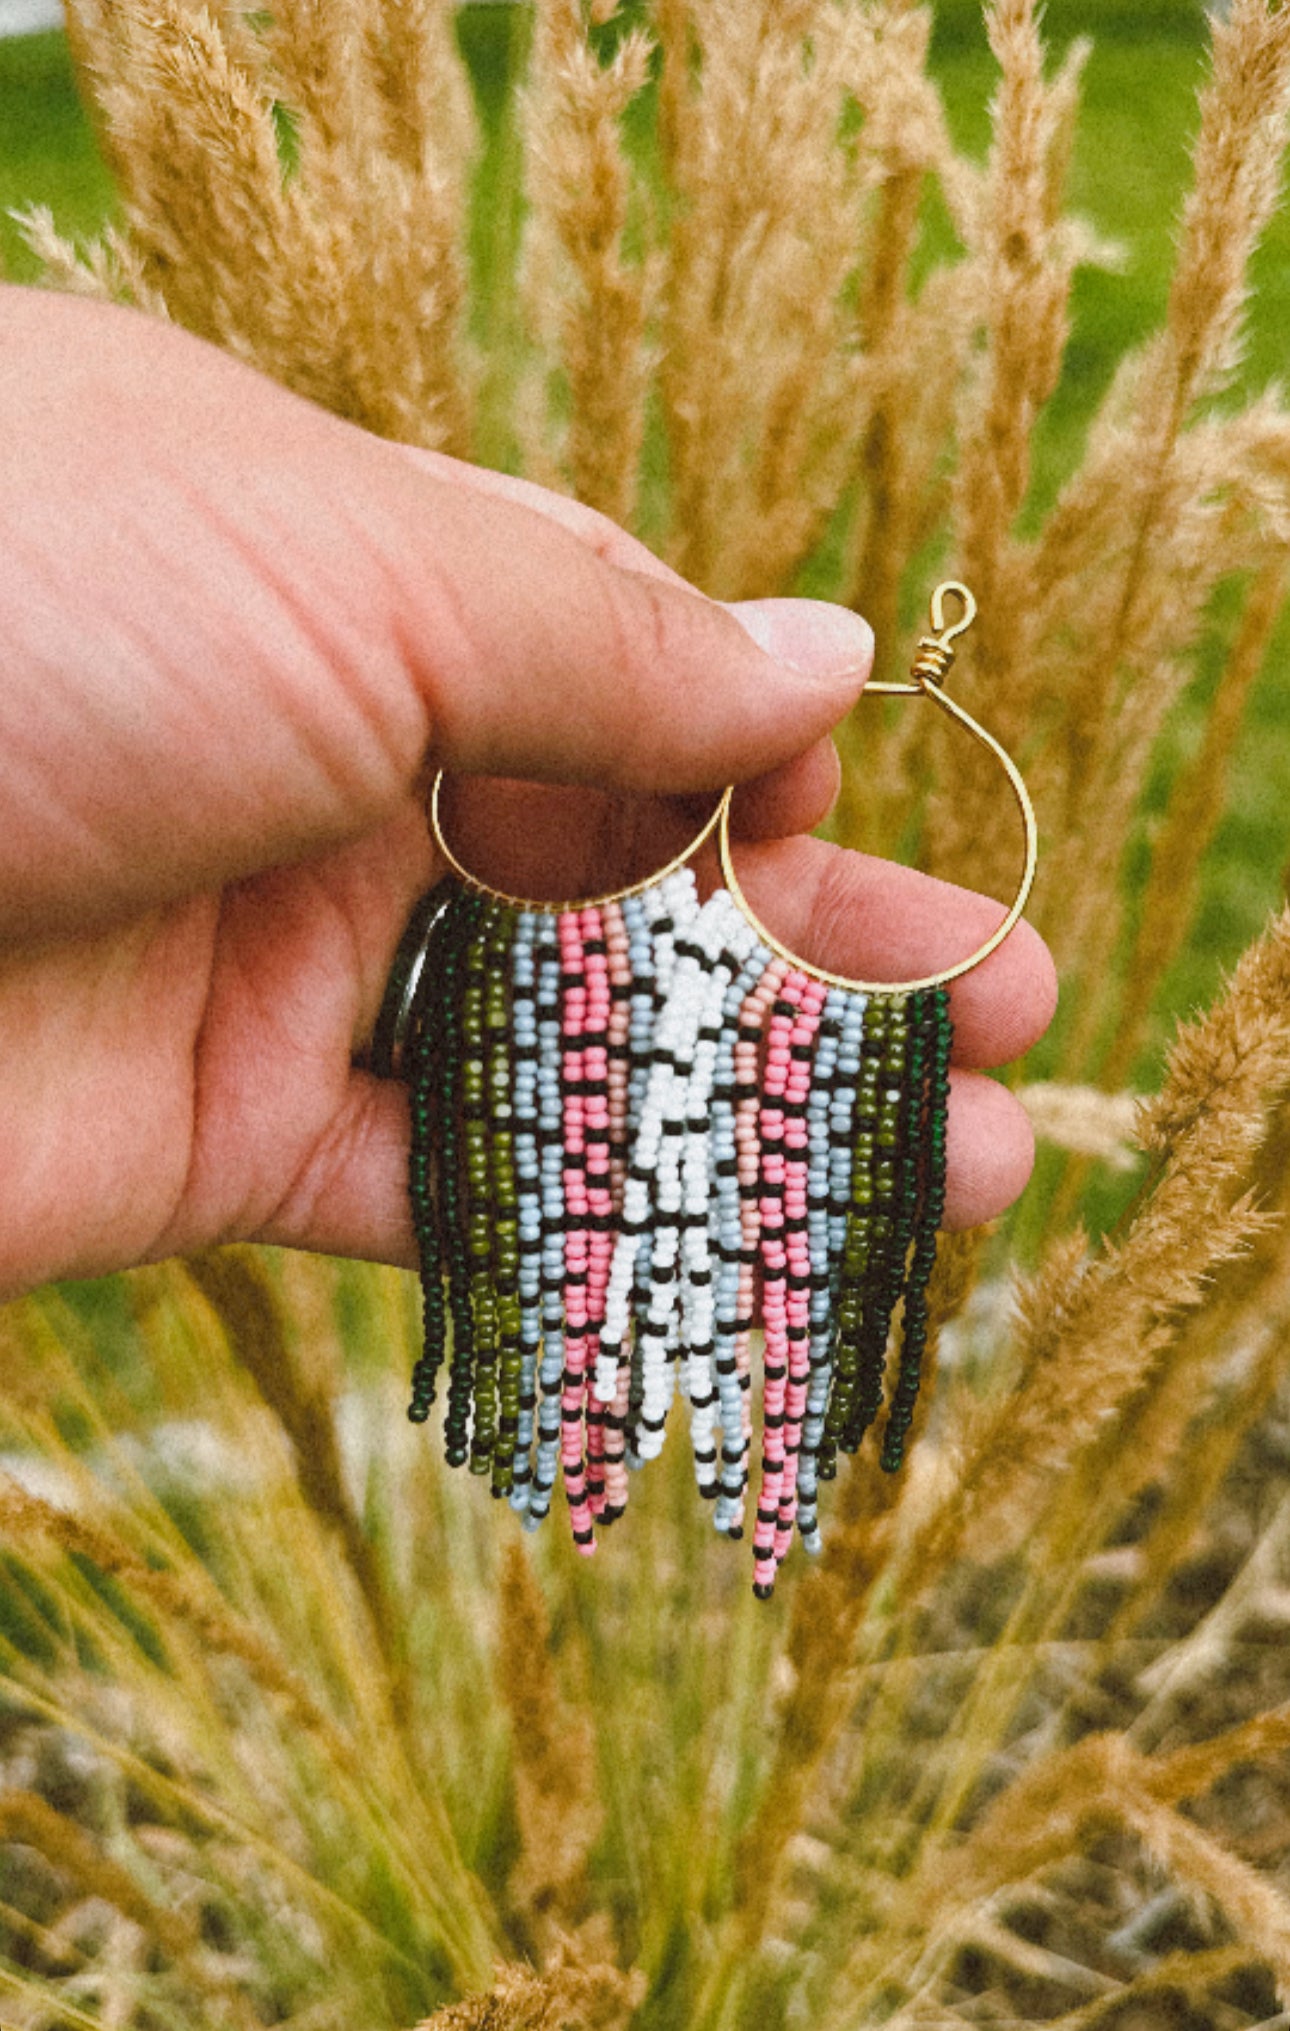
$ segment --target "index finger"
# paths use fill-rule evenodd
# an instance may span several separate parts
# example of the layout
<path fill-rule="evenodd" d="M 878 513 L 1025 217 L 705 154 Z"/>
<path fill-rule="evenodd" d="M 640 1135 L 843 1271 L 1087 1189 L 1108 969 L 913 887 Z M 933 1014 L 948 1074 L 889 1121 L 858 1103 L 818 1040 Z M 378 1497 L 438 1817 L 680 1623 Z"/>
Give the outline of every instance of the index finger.
<path fill-rule="evenodd" d="M 771 933 L 805 962 L 848 977 L 895 987 L 955 965 L 986 941 L 1005 915 L 1004 903 L 891 862 L 808 838 L 738 845 L 735 867 L 752 909 Z M 1027 1051 L 1045 1031 L 1056 1008 L 1057 984 L 1051 955 L 1039 934 L 1022 920 L 992 955 L 949 985 L 954 1030 L 953 1062 L 964 1067 L 987 1068 L 1003 1064 Z"/>

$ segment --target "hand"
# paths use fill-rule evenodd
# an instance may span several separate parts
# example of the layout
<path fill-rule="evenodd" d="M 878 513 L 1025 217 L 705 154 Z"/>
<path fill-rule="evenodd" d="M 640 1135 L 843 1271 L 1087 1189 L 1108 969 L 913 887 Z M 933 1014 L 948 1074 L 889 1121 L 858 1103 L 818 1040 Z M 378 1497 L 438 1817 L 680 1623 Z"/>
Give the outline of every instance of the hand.
<path fill-rule="evenodd" d="M 58 1276 L 84 1276 L 227 1239 L 249 1238 L 411 1264 L 415 1258 L 405 1201 L 406 1096 L 353 1066 L 371 1031 L 394 946 L 413 897 L 438 875 L 422 812 L 428 770 L 526 781 L 461 786 L 453 816 L 472 858 L 532 889 L 588 872 L 603 886 L 629 811 L 638 852 L 680 836 L 722 782 L 753 779 L 740 801 L 753 902 L 784 937 L 842 969 L 884 962 L 897 974 L 953 960 L 997 920 L 998 906 L 916 875 L 785 836 L 817 823 L 837 787 L 828 730 L 848 709 L 868 669 L 868 630 L 842 610 L 800 601 L 760 602 L 736 615 L 694 593 L 631 539 L 591 512 L 523 483 L 382 443 L 300 401 L 191 337 L 135 314 L 11 288 L 0 290 L 0 643 L 0 1149 L 0 1293 Z M 1030 1172 L 1030 1132 L 1012 1096 L 975 1072 L 1029 1046 L 1053 1008 L 1052 966 L 1026 927 L 955 989 L 956 1061 L 950 1132 L 950 1219 L 964 1225 L 1001 1211 Z M 596 793 L 533 784 L 597 785 L 637 796 L 608 809 Z"/>

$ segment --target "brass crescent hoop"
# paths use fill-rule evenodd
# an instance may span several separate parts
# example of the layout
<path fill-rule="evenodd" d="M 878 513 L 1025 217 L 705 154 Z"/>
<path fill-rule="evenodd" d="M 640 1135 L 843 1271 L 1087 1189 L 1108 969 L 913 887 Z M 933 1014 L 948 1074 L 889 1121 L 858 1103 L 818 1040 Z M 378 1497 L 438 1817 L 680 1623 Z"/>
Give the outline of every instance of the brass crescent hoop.
<path fill-rule="evenodd" d="M 606 893 L 559 902 L 512 896 L 483 881 L 460 862 L 445 838 L 440 813 L 440 798 L 445 772 L 441 770 L 435 777 L 429 802 L 429 822 L 435 844 L 453 872 L 476 892 L 513 909 L 557 915 L 581 909 L 602 907 L 637 895 L 684 867 L 716 830 L 725 808 L 725 800 L 720 801 L 697 835 L 663 867 L 634 883 Z"/>
<path fill-rule="evenodd" d="M 995 757 L 1003 769 L 1021 815 L 1025 848 L 1023 873 L 1014 900 L 993 935 L 962 961 L 922 978 L 900 982 L 868 982 L 836 974 L 802 960 L 773 935 L 752 910 L 735 873 L 730 837 L 730 812 L 736 785 L 726 788 L 717 813 L 720 862 L 723 881 L 746 918 L 771 950 L 796 968 L 829 986 L 866 994 L 902 994 L 941 986 L 972 970 L 999 947 L 1020 919 L 1034 881 L 1038 848 L 1036 819 L 1031 801 L 1019 769 L 997 740 L 941 689 L 941 681 L 953 659 L 952 641 L 969 626 L 977 611 L 975 599 L 966 586 L 953 580 L 937 587 L 930 602 L 935 635 L 921 639 L 910 682 L 879 682 L 867 687 L 866 694 L 924 695 Z M 952 625 L 945 622 L 945 597 L 952 594 L 962 603 L 962 617 Z"/>

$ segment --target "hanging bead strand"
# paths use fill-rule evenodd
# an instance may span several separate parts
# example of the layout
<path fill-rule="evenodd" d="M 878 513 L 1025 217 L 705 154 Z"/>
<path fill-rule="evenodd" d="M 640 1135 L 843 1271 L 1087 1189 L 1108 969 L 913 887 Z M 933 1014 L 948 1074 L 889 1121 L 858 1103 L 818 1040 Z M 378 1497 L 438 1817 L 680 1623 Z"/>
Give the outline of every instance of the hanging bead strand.
<path fill-rule="evenodd" d="M 725 1533 L 737 1519 L 736 1506 L 746 1485 L 749 1424 L 736 1351 L 740 1318 L 740 1294 L 744 1240 L 736 1131 L 736 1046 L 740 1015 L 772 959 L 768 949 L 757 943 L 727 990 L 723 1005 L 712 1093 L 710 1160 L 713 1182 L 711 1213 L 712 1253 L 716 1265 L 713 1366 L 721 1407 L 722 1445 L 720 1487 L 713 1518 L 716 1529 Z"/>
<path fill-rule="evenodd" d="M 817 1497 L 818 1481 L 817 1464 L 831 1373 L 832 1335 L 832 1280 L 830 1256 L 830 1113 L 837 1091 L 837 1070 L 846 998 L 841 990 L 831 989 L 822 1010 L 807 1104 L 808 1181 L 807 1216 L 809 1267 L 809 1378 L 797 1476 L 797 1523 L 806 1549 L 813 1553 L 820 1549 Z"/>
<path fill-rule="evenodd" d="M 816 1479 L 830 1481 L 836 1476 L 837 1439 L 828 1421 L 839 1380 L 847 1238 L 853 1213 L 852 1196 L 857 1153 L 855 1143 L 859 1130 L 856 1119 L 867 996 L 847 993 L 844 1004 L 834 1087 L 829 1113 L 829 1280 L 830 1302 L 829 1350 L 825 1370 L 828 1379 L 821 1416 L 821 1431 L 816 1458 Z"/>
<path fill-rule="evenodd" d="M 609 905 L 604 913 L 611 1001 L 608 1052 L 609 1094 L 609 1143 L 612 1201 L 617 1217 L 609 1248 L 610 1273 L 621 1226 L 631 1145 L 629 1109 L 632 1067 L 636 1048 L 633 1037 L 636 986 L 633 970 L 633 923 L 629 921 L 628 906 L 634 899 Z M 630 1353 L 619 1339 L 612 1395 L 604 1399 L 604 1504 L 599 1521 L 608 1526 L 623 1513 L 629 1492 L 625 1456 L 625 1434 L 630 1376 Z M 597 1377 L 607 1379 L 608 1362 L 603 1358 L 606 1327 L 602 1316 L 601 1344 L 597 1359 Z M 608 1302 L 608 1277 L 605 1288 L 605 1306 Z"/>
<path fill-rule="evenodd" d="M 493 1253 L 495 1215 L 490 1158 L 490 1134 L 487 1081 L 489 1048 L 486 1013 L 489 937 L 499 905 L 488 902 L 479 914 L 467 945 L 463 1015 L 462 1110 L 467 1197 L 466 1223 L 469 1258 L 474 1360 L 471 1378 L 473 1406 L 469 1467 L 473 1475 L 489 1474 L 496 1435 L 497 1319 Z"/>
<path fill-rule="evenodd" d="M 690 1405 L 692 1448 L 700 1497 L 716 1502 L 721 1490 L 716 1430 L 719 1412 L 719 1392 L 715 1371 L 715 1298 L 711 1231 L 713 1098 L 726 995 L 757 937 L 725 891 L 719 891 L 703 906 L 693 936 L 705 955 L 693 1057 L 685 1094 L 685 1132 L 681 1164 L 682 1202 L 681 1286 L 680 1300 L 683 1391 Z"/>
<path fill-rule="evenodd" d="M 808 976 L 802 989 L 798 1015 L 789 1038 L 790 1061 L 782 1110 L 784 1118 L 784 1229 L 788 1367 L 783 1435 L 783 1461 L 773 1553 L 777 1568 L 791 1544 L 797 1512 L 797 1478 L 810 1375 L 810 1315 L 811 1265 L 809 1245 L 809 1152 L 807 1110 L 820 1018 L 827 992 L 824 984 Z"/>
<path fill-rule="evenodd" d="M 443 1190 L 438 1168 L 443 1139 L 441 1079 L 446 1028 L 445 995 L 449 975 L 446 958 L 458 889 L 455 884 L 443 884 L 450 892 L 447 907 L 439 917 L 422 967 L 429 980 L 425 1011 L 408 1048 L 408 1068 L 411 1133 L 409 1152 L 409 1192 L 420 1263 L 424 1349 L 413 1370 L 408 1417 L 413 1423 L 425 1423 L 435 1400 L 438 1376 L 447 1351 L 448 1317 L 444 1286 L 446 1254 L 443 1224 Z"/>
<path fill-rule="evenodd" d="M 538 1053 L 535 941 L 539 919 L 537 913 L 523 910 L 517 914 L 511 960 L 511 1003 L 513 1031 L 515 1168 L 517 1196 L 519 1339 L 520 1361 L 518 1415 L 509 1504 L 521 1516 L 527 1511 L 533 1473 L 532 1453 L 537 1395 L 537 1371 L 541 1340 L 541 1178 L 537 1136 L 538 1114 Z"/>
<path fill-rule="evenodd" d="M 733 1353 L 741 1404 L 740 1435 L 744 1458 L 736 1489 L 730 1496 L 726 1534 L 734 1538 L 742 1537 L 749 1475 L 748 1456 L 751 1446 L 751 1338 L 754 1322 L 756 1271 L 760 1255 L 761 1153 L 759 1123 L 761 1093 L 760 1062 L 764 1031 L 772 1008 L 789 969 L 786 962 L 774 956 L 740 1009 L 735 1037 L 734 1060 L 735 1136 L 740 1222 L 739 1280 L 733 1324 Z"/>
<path fill-rule="evenodd" d="M 586 1022 L 587 992 L 580 917 L 572 910 L 561 913 L 558 923 L 561 965 L 561 1094 L 563 1114 L 563 1179 L 566 1215 L 564 1261 L 565 1354 L 561 1406 L 561 1464 L 574 1544 L 585 1557 L 595 1550 L 595 1538 L 587 1495 L 584 1447 L 584 1416 L 589 1248 L 583 1036 Z"/>
<path fill-rule="evenodd" d="M 564 1254 L 565 1207 L 563 1173 L 563 1103 L 561 1093 L 561 964 L 557 920 L 552 913 L 541 914 L 536 932 L 538 1068 L 538 1105 L 537 1140 L 541 1204 L 541 1301 L 542 1335 L 534 1476 L 525 1522 L 528 1529 L 536 1529 L 548 1513 L 558 1472 L 561 1432 L 561 1397 L 564 1368 Z"/>
<path fill-rule="evenodd" d="M 886 1029 L 880 1040 L 876 1123 L 875 1201 L 871 1251 L 864 1292 L 861 1381 L 852 1415 L 841 1442 L 844 1451 L 855 1453 L 881 1408 L 888 1346 L 893 1315 L 902 1294 L 912 1238 L 917 1198 L 917 1174 L 910 1157 L 909 1116 L 921 1103 L 914 1086 L 921 1087 L 921 1076 L 910 1064 L 910 1053 L 915 1044 L 912 996 L 889 1002 Z"/>
<path fill-rule="evenodd" d="M 926 1049 L 926 1104 L 917 1130 L 917 1149 L 922 1152 L 920 1201 L 917 1228 L 905 1299 L 900 1368 L 884 1432 L 880 1464 L 887 1473 L 900 1470 L 921 1379 L 921 1364 L 927 1337 L 927 1289 L 935 1258 L 937 1234 L 944 1213 L 946 1166 L 946 1129 L 952 1029 L 946 989 L 937 987 L 924 997 L 923 1032 Z"/>
<path fill-rule="evenodd" d="M 492 1210 L 491 1262 L 495 1313 L 495 1359 L 496 1433 L 492 1456 L 491 1491 L 496 1499 L 509 1494 L 512 1485 L 520 1415 L 521 1373 L 521 1319 L 519 1293 L 519 1227 L 512 1092 L 514 1074 L 512 1016 L 509 999 L 509 960 L 516 933 L 516 911 L 508 908 L 497 912 L 491 922 L 486 952 L 485 1015 L 487 1058 L 488 1160 Z"/>
<path fill-rule="evenodd" d="M 584 1375 L 594 1375 L 599 1354 L 614 1228 L 610 1149 L 609 1065 L 608 1057 L 611 992 L 605 924 L 600 909 L 590 908 L 580 913 L 587 1000 L 583 1036 L 583 1080 L 588 1242 L 587 1322 Z M 593 1518 L 600 1518 L 605 1506 L 605 1408 L 584 1382 L 587 1464 L 587 1499 Z"/>
<path fill-rule="evenodd" d="M 444 1036 L 441 1069 L 443 1144 L 440 1168 L 441 1203 L 448 1262 L 448 1302 L 452 1325 L 451 1362 L 445 1426 L 445 1457 L 452 1468 L 464 1465 L 469 1461 L 474 1359 L 474 1328 L 468 1224 L 468 1199 L 464 1182 L 464 1077 L 465 1055 L 464 1018 L 470 942 L 475 936 L 483 905 L 478 897 L 465 893 L 455 909 L 450 942 L 445 951 Z"/>

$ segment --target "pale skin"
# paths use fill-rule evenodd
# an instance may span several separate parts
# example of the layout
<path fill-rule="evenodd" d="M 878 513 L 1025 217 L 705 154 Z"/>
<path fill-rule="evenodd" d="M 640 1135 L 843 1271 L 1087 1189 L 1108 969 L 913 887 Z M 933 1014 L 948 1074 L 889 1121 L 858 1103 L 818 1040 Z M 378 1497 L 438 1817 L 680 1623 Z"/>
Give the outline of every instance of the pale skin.
<path fill-rule="evenodd" d="M 855 701 L 868 668 L 871 641 L 856 617 L 818 603 L 774 601 L 735 614 L 701 597 L 610 522 L 540 488 L 380 442 L 308 405 L 191 337 L 129 312 L 6 287 L 0 302 L 0 1152 L 0 1296 L 239 1238 L 414 1264 L 405 1196 L 406 1097 L 361 1068 L 399 932 L 415 896 L 441 873 L 424 824 L 425 787 L 434 768 L 452 772 L 454 842 L 472 865 L 520 893 L 570 894 L 635 876 L 676 850 L 728 779 L 748 785 L 738 801 L 741 876 L 761 917 L 805 956 L 843 972 L 907 979 L 964 957 L 999 921 L 998 903 L 803 837 L 831 803 L 838 771 L 829 733 Z M 1017 1101 L 985 1072 L 1026 1050 L 1050 1020 L 1056 993 L 1047 949 L 1026 925 L 955 987 L 947 1223 L 968 1226 L 1000 1213 L 1026 1184 L 1034 1152 Z"/>

